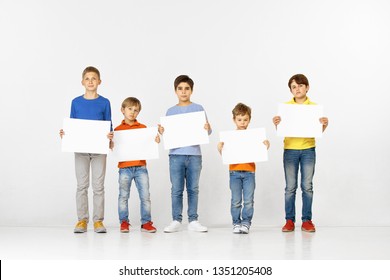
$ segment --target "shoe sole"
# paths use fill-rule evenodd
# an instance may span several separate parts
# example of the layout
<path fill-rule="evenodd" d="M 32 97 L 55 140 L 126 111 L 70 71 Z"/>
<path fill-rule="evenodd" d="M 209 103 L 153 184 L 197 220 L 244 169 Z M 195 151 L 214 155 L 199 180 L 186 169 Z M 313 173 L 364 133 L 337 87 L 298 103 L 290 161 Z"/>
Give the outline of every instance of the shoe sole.
<path fill-rule="evenodd" d="M 188 231 L 197 232 L 201 232 L 204 233 L 209 231 L 207 230 L 200 230 L 192 229 L 188 229 Z"/>
<path fill-rule="evenodd" d="M 94 232 L 97 233 L 107 233 L 107 230 L 103 229 L 105 230 L 101 229 L 95 229 Z"/>
<path fill-rule="evenodd" d="M 129 230 L 120 230 L 121 233 L 129 233 Z"/>
<path fill-rule="evenodd" d="M 74 230 L 74 233 L 83 233 L 87 232 L 87 230 Z"/>
<path fill-rule="evenodd" d="M 301 228 L 302 231 L 307 232 L 315 232 L 315 229 L 311 230 L 307 230 L 303 228 Z"/>
<path fill-rule="evenodd" d="M 154 233 L 158 230 L 148 230 L 141 228 L 142 233 L 143 232 Z"/>
<path fill-rule="evenodd" d="M 282 229 L 282 232 L 292 232 L 296 229 L 289 230 L 285 229 Z"/>

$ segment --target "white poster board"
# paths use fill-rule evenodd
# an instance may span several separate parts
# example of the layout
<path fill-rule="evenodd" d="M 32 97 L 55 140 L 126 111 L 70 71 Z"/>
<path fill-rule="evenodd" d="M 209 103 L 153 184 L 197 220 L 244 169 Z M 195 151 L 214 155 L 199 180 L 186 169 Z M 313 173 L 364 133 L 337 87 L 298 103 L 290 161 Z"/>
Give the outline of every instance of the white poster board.
<path fill-rule="evenodd" d="M 322 125 L 319 120 L 323 115 L 323 106 L 319 105 L 306 105 L 284 104 L 278 104 L 278 114 L 281 118 L 281 121 L 277 127 L 277 135 L 284 137 L 300 137 L 307 138 L 318 137 L 322 137 Z"/>
<path fill-rule="evenodd" d="M 240 130 L 228 131 L 220 131 L 220 141 L 225 143 L 222 150 L 222 156 L 223 164 L 233 164 L 244 163 L 257 162 L 268 161 L 268 157 L 267 148 L 262 141 L 266 140 L 266 132 L 265 128 L 257 128 L 253 129 Z"/>
<path fill-rule="evenodd" d="M 86 120 L 82 119 L 64 118 L 63 125 L 63 129 L 65 134 L 62 139 L 62 152 L 94 153 L 99 154 L 107 154 L 109 151 L 109 140 L 106 135 L 110 132 L 111 125 L 111 121 Z"/>
<path fill-rule="evenodd" d="M 124 130 L 114 131 L 114 142 L 113 155 L 118 162 L 127 161 L 142 160 L 157 159 L 159 158 L 158 143 L 155 142 L 155 139 L 158 132 L 157 127 L 152 127 L 148 128 L 130 129 Z"/>
<path fill-rule="evenodd" d="M 201 112 L 196 112 L 162 117 L 160 118 L 161 126 L 164 127 L 163 140 L 165 150 L 170 149 L 189 146 L 205 144 L 209 143 L 208 131 L 203 128 L 206 123 L 206 117 L 204 111 L 199 111 Z"/>

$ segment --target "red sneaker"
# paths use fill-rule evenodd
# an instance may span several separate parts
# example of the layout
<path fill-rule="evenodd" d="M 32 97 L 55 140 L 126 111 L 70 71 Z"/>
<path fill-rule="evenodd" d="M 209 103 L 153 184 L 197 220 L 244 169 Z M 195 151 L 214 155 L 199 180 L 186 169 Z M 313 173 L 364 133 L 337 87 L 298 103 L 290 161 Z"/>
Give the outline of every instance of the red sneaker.
<path fill-rule="evenodd" d="M 129 228 L 130 224 L 129 225 L 128 221 L 122 221 L 121 225 L 120 226 L 120 231 L 123 233 L 127 233 L 129 232 Z"/>
<path fill-rule="evenodd" d="M 290 232 L 294 231 L 295 227 L 294 222 L 291 220 L 287 220 L 285 225 L 283 226 L 282 231 L 285 232 Z"/>
<path fill-rule="evenodd" d="M 311 220 L 309 220 L 304 222 L 303 221 L 301 229 L 302 231 L 311 232 L 315 232 L 315 227 Z"/>
<path fill-rule="evenodd" d="M 153 222 L 150 221 L 142 225 L 141 226 L 141 231 L 146 232 L 153 233 L 157 231 L 157 229 L 153 226 Z"/>

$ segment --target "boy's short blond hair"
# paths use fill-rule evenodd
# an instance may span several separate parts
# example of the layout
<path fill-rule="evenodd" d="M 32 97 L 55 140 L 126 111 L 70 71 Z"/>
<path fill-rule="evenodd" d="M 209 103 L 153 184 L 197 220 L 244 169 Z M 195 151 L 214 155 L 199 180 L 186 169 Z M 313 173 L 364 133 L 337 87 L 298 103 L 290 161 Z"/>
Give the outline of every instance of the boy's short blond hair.
<path fill-rule="evenodd" d="M 85 74 L 91 72 L 95 73 L 97 74 L 99 79 L 100 79 L 100 74 L 99 70 L 95 67 L 91 66 L 89 66 L 85 68 L 82 74 L 82 78 L 84 78 Z"/>
<path fill-rule="evenodd" d="M 246 115 L 247 113 L 249 117 L 251 120 L 251 108 L 248 106 L 242 103 L 238 103 L 234 108 L 232 111 L 233 117 L 233 119 L 237 118 L 235 117 L 241 115 Z"/>
<path fill-rule="evenodd" d="M 139 111 L 141 111 L 141 103 L 137 98 L 133 97 L 129 97 L 127 98 L 123 101 L 121 106 L 122 106 L 123 109 L 127 107 L 133 106 L 137 106 L 139 107 Z"/>

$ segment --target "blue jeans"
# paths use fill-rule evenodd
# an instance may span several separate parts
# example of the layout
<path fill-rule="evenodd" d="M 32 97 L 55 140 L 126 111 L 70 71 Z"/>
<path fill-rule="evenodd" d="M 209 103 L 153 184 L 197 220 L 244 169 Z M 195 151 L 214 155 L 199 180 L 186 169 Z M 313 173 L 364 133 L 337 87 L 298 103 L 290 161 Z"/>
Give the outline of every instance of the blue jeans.
<path fill-rule="evenodd" d="M 231 199 L 231 214 L 234 225 L 245 224 L 250 226 L 253 215 L 254 209 L 254 202 L 255 180 L 255 172 L 239 171 L 230 171 L 230 186 L 232 198 Z"/>
<path fill-rule="evenodd" d="M 137 188 L 140 200 L 140 204 L 141 222 L 143 224 L 147 222 L 151 221 L 151 203 L 149 189 L 149 181 L 148 172 L 146 166 L 135 166 L 133 167 L 119 168 L 119 189 L 118 208 L 119 218 L 120 222 L 125 221 L 129 222 L 128 218 L 129 214 L 128 207 L 128 202 L 130 195 L 130 188 L 133 179 Z"/>
<path fill-rule="evenodd" d="M 197 207 L 198 209 L 199 180 L 202 167 L 202 157 L 195 155 L 170 155 L 169 158 L 170 178 L 172 186 L 171 188 L 172 210 L 172 218 L 177 221 L 182 222 L 183 200 L 184 185 L 186 185 L 188 202 L 188 208 L 187 213 L 189 222 L 198 220 Z"/>
<path fill-rule="evenodd" d="M 300 184 L 302 192 L 302 221 L 307 221 L 312 219 L 313 182 L 312 181 L 314 176 L 316 156 L 315 148 L 308 148 L 310 149 L 296 150 L 285 149 L 283 159 L 286 185 L 285 192 L 285 206 L 286 220 L 291 220 L 295 222 L 295 200 L 298 181 L 298 171 L 300 167 L 301 178 L 301 182 Z"/>

